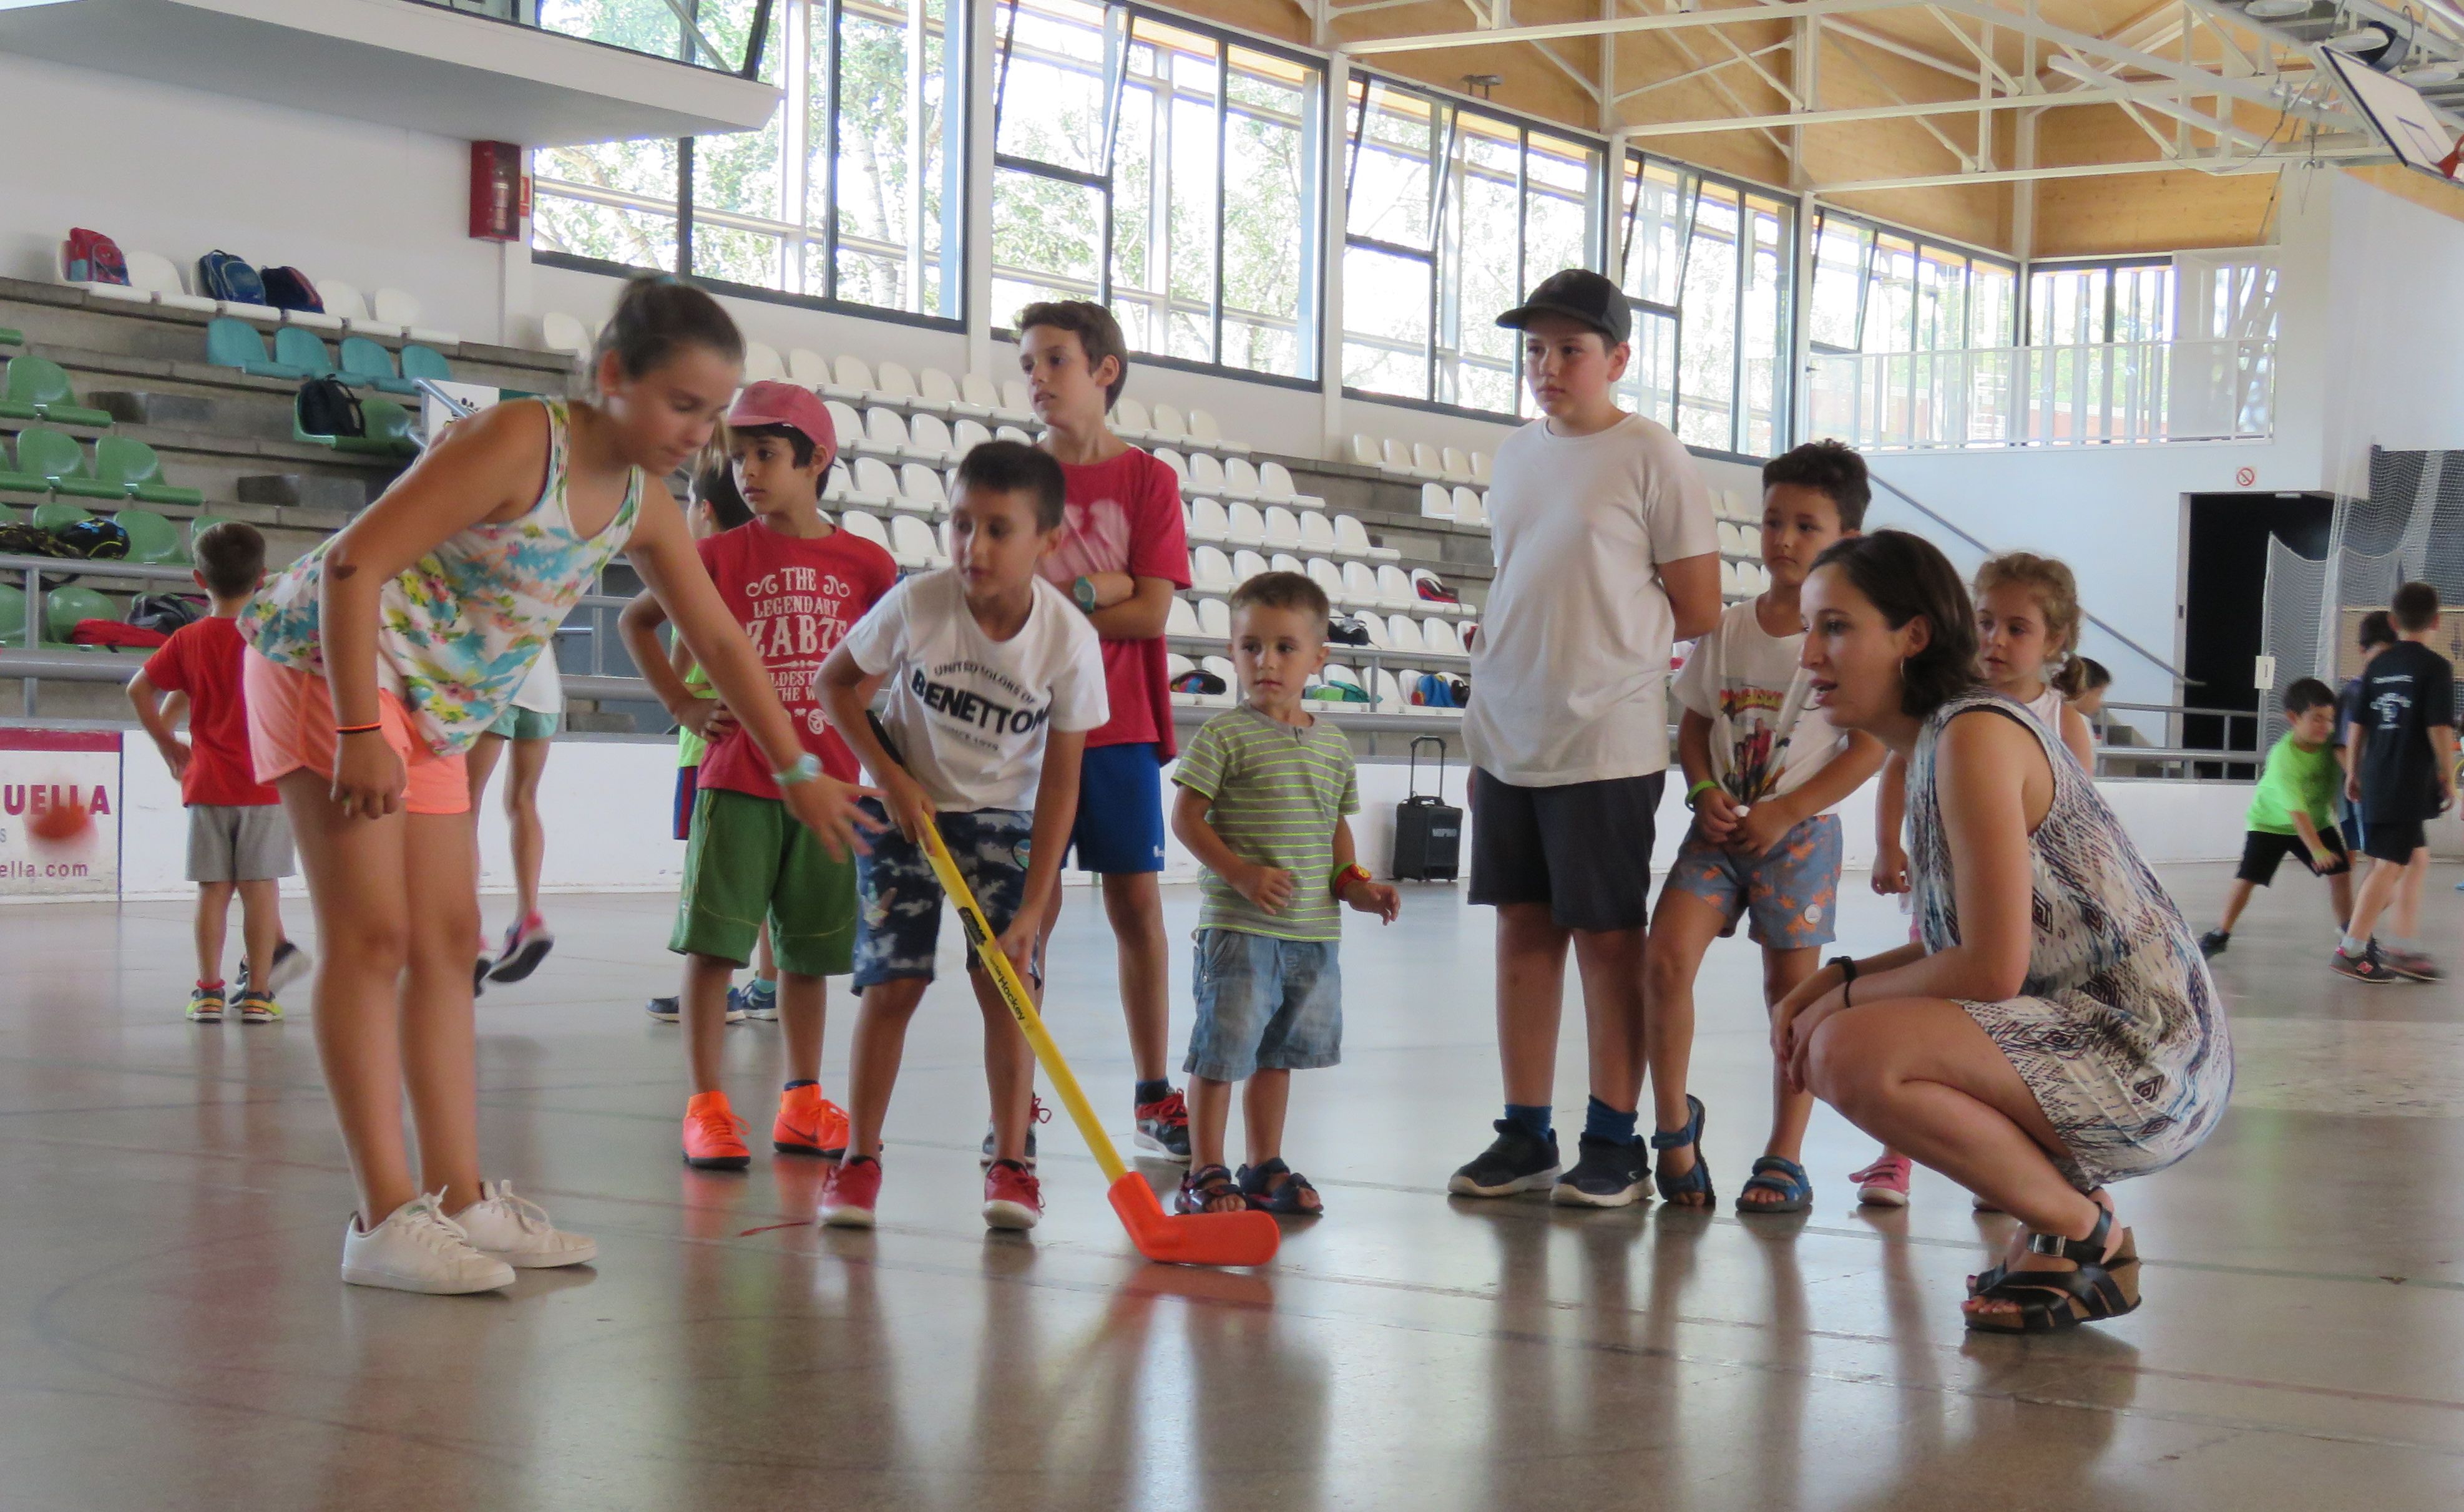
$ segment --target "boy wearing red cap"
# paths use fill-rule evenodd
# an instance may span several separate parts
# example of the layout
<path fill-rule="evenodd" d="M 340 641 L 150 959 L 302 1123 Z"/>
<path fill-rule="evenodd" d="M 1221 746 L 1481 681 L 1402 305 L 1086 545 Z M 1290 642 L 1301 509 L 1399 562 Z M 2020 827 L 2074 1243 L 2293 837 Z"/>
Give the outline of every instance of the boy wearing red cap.
<path fill-rule="evenodd" d="M 647 592 L 626 608 L 620 626 L 636 665 L 673 718 L 709 741 L 699 772 L 679 909 L 669 948 L 687 956 L 683 999 L 693 1093 L 683 1123 L 683 1158 L 699 1169 L 743 1170 L 751 1157 L 720 1080 L 728 982 L 750 959 L 765 916 L 780 969 L 779 1012 L 784 1034 L 788 1076 L 771 1135 L 776 1151 L 836 1158 L 844 1150 L 847 1126 L 844 1111 L 822 1097 L 819 1080 L 825 1017 L 824 976 L 849 973 L 857 924 L 854 860 L 834 861 L 786 810 L 767 761 L 719 700 L 696 696 L 674 671 L 656 636 L 665 612 Z M 749 384 L 729 412 L 733 471 L 755 519 L 699 542 L 702 562 L 761 658 L 812 761 L 834 778 L 857 782 L 859 766 L 828 723 L 815 694 L 813 674 L 844 636 L 896 582 L 896 564 L 881 547 L 835 528 L 819 513 L 818 498 L 837 451 L 834 428 L 823 402 L 799 385 L 766 381 Z"/>

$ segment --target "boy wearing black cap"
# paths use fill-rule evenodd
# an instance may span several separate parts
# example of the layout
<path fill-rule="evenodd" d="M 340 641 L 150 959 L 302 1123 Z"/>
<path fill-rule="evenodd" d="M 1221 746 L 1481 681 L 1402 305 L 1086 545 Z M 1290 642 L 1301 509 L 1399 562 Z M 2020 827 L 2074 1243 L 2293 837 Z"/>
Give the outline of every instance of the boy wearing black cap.
<path fill-rule="evenodd" d="M 1630 306 L 1612 280 L 1578 268 L 1552 274 L 1497 323 L 1523 331 L 1524 376 L 1543 415 L 1500 446 L 1488 495 L 1497 569 L 1473 662 L 1474 699 L 1464 728 L 1473 766 L 1471 901 L 1497 907 L 1499 1027 L 1507 1106 L 1490 1149 L 1454 1173 L 1450 1193 L 1498 1197 L 1553 1183 L 1558 1202 L 1621 1207 L 1641 1194 L 1649 1161 L 1636 1129 L 1642 1067 L 1642 965 L 1654 819 L 1669 756 L 1666 697 L 1672 643 L 1706 634 L 1720 618 L 1718 537 L 1706 489 L 1684 448 L 1663 426 L 1618 409 L 1614 391 L 1629 362 Z M 1571 943 L 1581 974 L 1589 1030 L 1592 1089 L 1578 1162 L 1561 1177 L 1551 1103 L 1565 958 Z M 1699 1137 L 1699 1113 L 1683 1129 L 1654 1135 L 1656 1148 L 1685 1149 Z"/>

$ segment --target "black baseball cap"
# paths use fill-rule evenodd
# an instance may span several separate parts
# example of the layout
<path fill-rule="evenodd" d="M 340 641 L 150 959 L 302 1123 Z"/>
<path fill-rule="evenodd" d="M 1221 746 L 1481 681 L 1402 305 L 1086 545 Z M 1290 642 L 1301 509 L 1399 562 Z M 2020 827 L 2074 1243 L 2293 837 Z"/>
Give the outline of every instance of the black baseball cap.
<path fill-rule="evenodd" d="M 1577 268 L 1554 273 L 1534 287 L 1523 304 L 1496 318 L 1498 326 L 1520 329 L 1539 315 L 1561 315 L 1597 330 L 1615 345 L 1628 342 L 1632 330 L 1631 309 L 1623 294 L 1613 281 L 1598 273 Z"/>

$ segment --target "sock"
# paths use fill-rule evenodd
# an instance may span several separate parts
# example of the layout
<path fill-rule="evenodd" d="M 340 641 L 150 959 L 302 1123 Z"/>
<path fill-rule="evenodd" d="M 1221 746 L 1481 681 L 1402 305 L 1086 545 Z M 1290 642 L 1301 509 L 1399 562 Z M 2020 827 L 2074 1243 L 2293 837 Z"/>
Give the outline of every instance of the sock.
<path fill-rule="evenodd" d="M 757 976 L 744 990 L 747 995 L 768 997 L 776 996 L 778 989 L 776 979 Z"/>
<path fill-rule="evenodd" d="M 1505 1105 L 1505 1122 L 1517 1127 L 1533 1137 L 1546 1140 L 1554 1138 L 1551 1122 L 1552 1108 L 1548 1106 L 1512 1105 Z"/>
<path fill-rule="evenodd" d="M 1584 1138 L 1629 1145 L 1639 1142 L 1637 1128 L 1639 1111 L 1617 1111 L 1595 1096 L 1587 1100 Z"/>
<path fill-rule="evenodd" d="M 2357 958 L 2364 954 L 2367 947 L 2365 942 L 2346 933 L 2341 938 L 2340 947 L 2343 953 L 2348 956 Z"/>
<path fill-rule="evenodd" d="M 223 979 L 218 978 L 210 981 L 200 979 L 195 983 L 197 987 L 209 990 L 220 991 L 227 985 Z"/>
<path fill-rule="evenodd" d="M 1138 1081 L 1134 1085 L 1133 1102 L 1140 1107 L 1160 1101 L 1169 1096 L 1171 1090 L 1169 1078 L 1147 1081 Z"/>
<path fill-rule="evenodd" d="M 821 1085 L 815 1080 L 791 1080 L 784 1084 L 783 1089 L 789 1091 L 807 1086 L 817 1086 Z"/>

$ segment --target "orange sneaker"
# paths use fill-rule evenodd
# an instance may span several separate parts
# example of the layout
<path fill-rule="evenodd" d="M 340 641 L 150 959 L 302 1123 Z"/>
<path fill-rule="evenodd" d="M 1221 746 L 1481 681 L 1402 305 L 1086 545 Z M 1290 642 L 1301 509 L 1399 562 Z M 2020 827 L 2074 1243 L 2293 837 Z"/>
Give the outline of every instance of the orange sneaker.
<path fill-rule="evenodd" d="M 844 1156 L 850 1128 L 845 1110 L 824 1097 L 817 1084 L 783 1090 L 772 1133 L 775 1151 L 838 1160 Z"/>
<path fill-rule="evenodd" d="M 696 1169 L 741 1171 L 749 1167 L 750 1153 L 742 1136 L 747 1125 L 734 1114 L 725 1092 L 711 1092 L 694 1095 L 689 1102 L 683 1124 L 683 1157 L 686 1164 Z"/>

